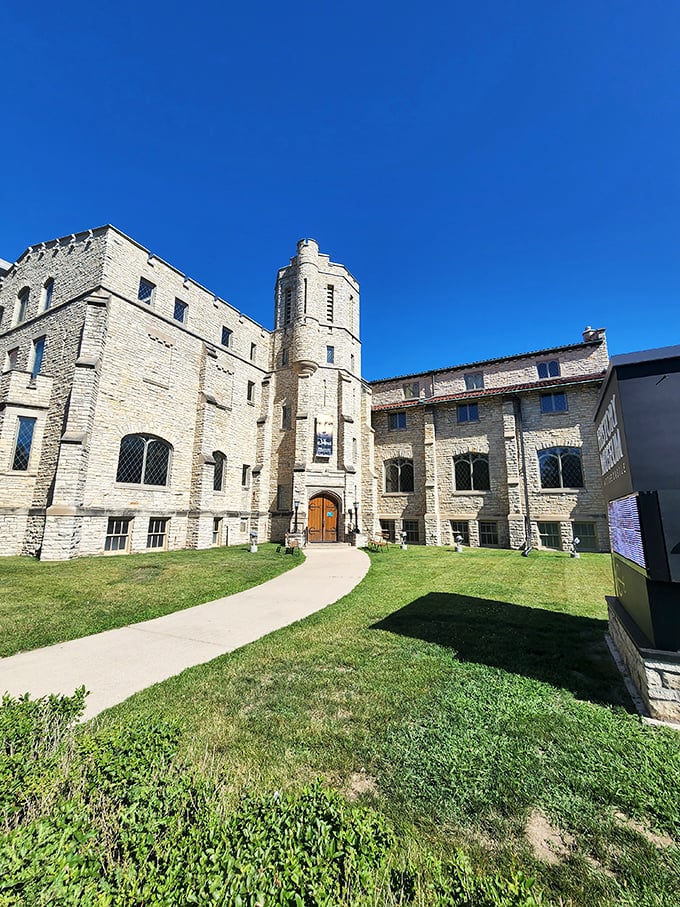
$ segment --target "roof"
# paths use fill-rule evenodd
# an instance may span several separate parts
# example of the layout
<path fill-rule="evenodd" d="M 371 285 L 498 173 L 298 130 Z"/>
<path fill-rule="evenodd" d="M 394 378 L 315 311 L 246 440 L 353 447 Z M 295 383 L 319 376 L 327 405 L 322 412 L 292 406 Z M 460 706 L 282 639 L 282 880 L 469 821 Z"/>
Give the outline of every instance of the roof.
<path fill-rule="evenodd" d="M 549 380 L 542 380 L 513 385 L 468 391 L 450 394 L 434 396 L 415 400 L 401 401 L 376 405 L 372 407 L 372 411 L 380 411 L 394 409 L 402 409 L 417 406 L 422 406 L 440 402 L 473 400 L 487 397 L 511 395 L 523 391 L 548 391 L 553 388 L 601 382 L 605 374 L 604 370 L 598 372 L 580 376 L 554 378 Z"/>
<path fill-rule="evenodd" d="M 599 346 L 605 341 L 601 338 L 565 345 L 488 359 L 441 368 L 425 370 L 417 373 L 404 374 L 386 378 L 369 381 L 370 386 L 410 378 L 427 377 L 443 373 L 465 369 L 471 369 L 502 362 L 522 359 L 530 357 L 541 357 L 575 349 Z"/>

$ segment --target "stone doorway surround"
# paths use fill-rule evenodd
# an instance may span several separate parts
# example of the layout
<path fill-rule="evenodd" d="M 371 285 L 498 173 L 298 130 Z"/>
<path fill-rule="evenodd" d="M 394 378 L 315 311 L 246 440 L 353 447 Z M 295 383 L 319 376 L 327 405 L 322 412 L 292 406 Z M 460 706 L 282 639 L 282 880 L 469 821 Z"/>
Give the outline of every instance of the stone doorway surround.
<path fill-rule="evenodd" d="M 340 505 L 337 497 L 329 492 L 322 492 L 314 495 L 310 500 L 308 507 L 308 543 L 333 543 L 339 541 L 340 513 Z"/>

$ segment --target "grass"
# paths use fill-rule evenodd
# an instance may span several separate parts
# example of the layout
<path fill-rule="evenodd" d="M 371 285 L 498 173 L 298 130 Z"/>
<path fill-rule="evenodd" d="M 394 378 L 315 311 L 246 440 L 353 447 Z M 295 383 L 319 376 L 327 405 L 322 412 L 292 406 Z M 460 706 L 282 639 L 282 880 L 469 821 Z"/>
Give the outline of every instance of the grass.
<path fill-rule="evenodd" d="M 606 619 L 604 596 L 612 589 L 609 557 L 584 554 L 579 561 L 548 551 L 523 558 L 510 551 L 466 550 L 461 556 L 447 549 L 413 548 L 373 555 L 370 574 L 350 595 L 325 610 L 239 650 L 140 693 L 99 719 L 116 724 L 147 716 L 178 719 L 184 724 L 184 752 L 200 764 L 210 763 L 230 797 L 247 788 L 253 792 L 295 788 L 318 778 L 373 804 L 401 829 L 405 849 L 445 854 L 462 845 L 481 872 L 517 869 L 534 876 L 550 898 L 563 904 L 677 907 L 680 884 L 680 738 L 675 731 L 645 726 L 634 713 L 605 645 Z"/>
<path fill-rule="evenodd" d="M 224 547 L 200 551 L 163 552 L 115 557 L 95 557 L 52 563 L 17 557 L 0 558 L 0 657 L 153 618 L 232 594 L 262 583 L 293 567 L 299 561 L 276 553 L 276 545 L 264 544 L 254 556 L 244 547 Z"/>

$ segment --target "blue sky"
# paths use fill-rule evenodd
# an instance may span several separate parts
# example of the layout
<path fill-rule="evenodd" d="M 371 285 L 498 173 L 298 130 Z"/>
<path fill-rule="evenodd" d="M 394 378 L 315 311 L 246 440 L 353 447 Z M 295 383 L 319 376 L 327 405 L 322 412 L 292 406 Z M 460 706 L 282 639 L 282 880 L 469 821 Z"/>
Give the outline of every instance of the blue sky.
<path fill-rule="evenodd" d="M 585 325 L 606 326 L 611 353 L 680 343 L 680 70 L 680 6 L 666 1 L 595 0 L 405 4 L 380 2 L 235 4 L 210 2 L 20 3 L 10 0 L 3 14 L 0 254 L 13 261 L 27 245 L 110 222 L 260 322 L 271 328 L 273 282 L 302 236 L 314 237 L 332 258 L 345 264 L 361 283 L 365 377 L 371 379 L 578 341 Z"/>

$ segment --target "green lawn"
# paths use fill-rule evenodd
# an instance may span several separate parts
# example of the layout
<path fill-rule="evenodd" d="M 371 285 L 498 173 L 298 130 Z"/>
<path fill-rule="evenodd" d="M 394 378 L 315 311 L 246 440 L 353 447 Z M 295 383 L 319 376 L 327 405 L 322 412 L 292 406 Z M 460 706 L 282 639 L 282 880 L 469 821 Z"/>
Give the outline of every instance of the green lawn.
<path fill-rule="evenodd" d="M 160 552 L 125 556 L 84 558 L 55 564 L 22 557 L 0 558 L 0 657 L 157 617 L 243 590 L 262 583 L 294 566 L 298 561 L 277 553 L 275 544 L 260 545 L 257 555 L 242 547 L 217 548 L 201 551 Z"/>
<path fill-rule="evenodd" d="M 518 869 L 535 876 L 548 897 L 572 905 L 678 905 L 680 886 L 680 735 L 668 729 L 647 727 L 633 712 L 604 642 L 606 627 L 605 594 L 611 591 L 610 560 L 604 555 L 584 555 L 578 560 L 545 551 L 524 558 L 511 551 L 412 548 L 373 555 L 370 574 L 347 598 L 301 622 L 135 696 L 99 720 L 124 724 L 136 716 L 178 718 L 184 725 L 184 748 L 190 758 L 220 774 L 226 795 L 297 787 L 317 777 L 374 805 L 399 828 L 406 850 L 448 854 L 455 845 L 463 847 L 482 871 Z"/>

